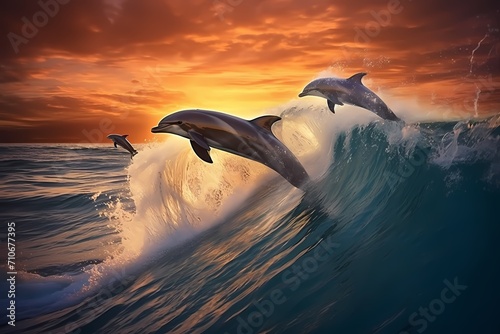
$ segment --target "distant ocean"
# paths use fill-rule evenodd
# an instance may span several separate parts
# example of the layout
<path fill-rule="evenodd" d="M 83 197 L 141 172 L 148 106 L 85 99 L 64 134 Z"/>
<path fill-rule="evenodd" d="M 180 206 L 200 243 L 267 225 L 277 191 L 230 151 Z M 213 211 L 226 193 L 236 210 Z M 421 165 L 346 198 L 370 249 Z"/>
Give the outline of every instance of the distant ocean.
<path fill-rule="evenodd" d="M 447 121 L 402 125 L 381 120 L 371 113 L 348 108 L 333 115 L 325 107 L 289 104 L 279 112 L 283 118 L 272 130 L 297 155 L 314 180 L 307 191 L 298 190 L 262 164 L 212 149 L 214 164 L 206 164 L 194 154 L 187 140 L 169 134 L 167 142 L 135 145 L 139 152 L 131 161 L 129 153 L 110 144 L 0 145 L 1 273 L 10 271 L 7 265 L 7 223 L 15 222 L 16 316 L 15 327 L 8 325 L 9 283 L 4 275 L 0 283 L 1 333 L 441 333 L 499 333 L 500 291 L 500 118 L 496 116 L 480 121 Z"/>

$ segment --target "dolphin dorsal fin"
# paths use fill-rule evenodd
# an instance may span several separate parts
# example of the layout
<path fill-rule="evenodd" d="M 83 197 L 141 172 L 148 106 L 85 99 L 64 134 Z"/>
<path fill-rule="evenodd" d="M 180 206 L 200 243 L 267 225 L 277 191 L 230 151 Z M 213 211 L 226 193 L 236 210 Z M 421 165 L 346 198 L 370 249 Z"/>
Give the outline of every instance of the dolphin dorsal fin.
<path fill-rule="evenodd" d="M 124 135 L 120 136 L 123 138 L 129 137 L 128 136 L 128 134 Z"/>
<path fill-rule="evenodd" d="M 355 74 L 347 79 L 349 81 L 351 81 L 357 83 L 362 84 L 361 80 L 367 73 L 362 72 L 360 73 Z"/>
<path fill-rule="evenodd" d="M 268 115 L 270 116 L 264 116 L 258 117 L 250 121 L 250 122 L 267 130 L 271 132 L 273 132 L 271 130 L 272 124 L 273 124 L 278 121 L 281 120 L 281 117 L 272 115 L 274 116 Z"/>

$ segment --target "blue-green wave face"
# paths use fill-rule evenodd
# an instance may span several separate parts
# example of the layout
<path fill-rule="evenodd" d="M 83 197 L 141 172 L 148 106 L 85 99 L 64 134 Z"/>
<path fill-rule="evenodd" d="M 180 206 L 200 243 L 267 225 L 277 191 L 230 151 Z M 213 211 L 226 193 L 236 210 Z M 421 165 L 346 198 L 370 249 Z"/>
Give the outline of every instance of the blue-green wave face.
<path fill-rule="evenodd" d="M 185 139 L 173 136 L 163 143 L 138 146 L 139 154 L 131 161 L 127 153 L 109 146 L 55 145 L 0 145 L 0 198 L 2 223 L 16 223 L 16 328 L 7 325 L 8 318 L 3 318 L 1 331 L 107 333 L 182 333 L 191 332 L 224 333 L 494 333 L 497 328 L 498 281 L 500 257 L 498 211 L 500 200 L 500 130 L 498 116 L 480 121 L 455 121 L 406 124 L 382 121 L 370 112 L 346 106 L 333 115 L 322 102 L 310 106 L 301 101 L 282 107 L 282 121 L 273 124 L 273 132 L 298 158 L 312 178 L 311 185 L 304 191 L 295 188 L 265 165 L 212 148 L 213 165 L 199 160 Z M 9 306 L 6 292 L 0 296 L 3 310 Z M 9 288 L 5 279 L 0 286 L 4 293 Z"/>

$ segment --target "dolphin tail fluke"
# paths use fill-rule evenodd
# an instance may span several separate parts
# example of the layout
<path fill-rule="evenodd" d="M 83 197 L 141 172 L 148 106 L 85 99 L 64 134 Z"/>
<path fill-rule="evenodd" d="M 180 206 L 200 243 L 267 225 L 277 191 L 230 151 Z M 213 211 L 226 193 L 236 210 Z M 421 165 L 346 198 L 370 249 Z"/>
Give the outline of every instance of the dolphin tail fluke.
<path fill-rule="evenodd" d="M 138 154 L 138 151 L 134 150 L 131 154 L 131 158 L 132 160 L 134 156 Z"/>

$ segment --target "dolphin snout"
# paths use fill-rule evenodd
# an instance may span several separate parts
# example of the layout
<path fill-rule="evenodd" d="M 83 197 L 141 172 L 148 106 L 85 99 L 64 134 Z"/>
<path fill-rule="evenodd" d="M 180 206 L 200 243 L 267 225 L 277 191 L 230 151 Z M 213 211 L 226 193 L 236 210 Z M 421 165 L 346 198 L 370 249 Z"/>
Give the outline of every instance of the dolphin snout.
<path fill-rule="evenodd" d="M 168 129 L 171 125 L 172 124 L 164 124 L 160 123 L 159 125 L 152 128 L 151 131 L 152 133 L 156 133 L 169 132 Z"/>
<path fill-rule="evenodd" d="M 157 126 L 152 128 L 151 131 L 153 133 L 170 133 L 171 131 L 171 125 L 169 124 L 160 124 Z"/>
<path fill-rule="evenodd" d="M 161 129 L 162 131 L 162 127 L 158 126 L 154 127 L 151 129 L 152 134 L 153 133 L 158 133 L 162 132 Z"/>
<path fill-rule="evenodd" d="M 172 132 L 168 129 L 173 125 L 178 125 L 182 123 L 181 121 L 163 121 L 159 123 L 158 126 L 152 128 L 151 131 L 153 133 Z"/>
<path fill-rule="evenodd" d="M 308 95 L 309 94 L 305 91 L 301 92 L 298 96 L 299 97 L 303 97 Z"/>

